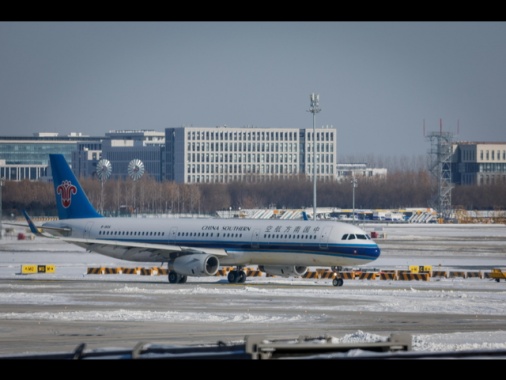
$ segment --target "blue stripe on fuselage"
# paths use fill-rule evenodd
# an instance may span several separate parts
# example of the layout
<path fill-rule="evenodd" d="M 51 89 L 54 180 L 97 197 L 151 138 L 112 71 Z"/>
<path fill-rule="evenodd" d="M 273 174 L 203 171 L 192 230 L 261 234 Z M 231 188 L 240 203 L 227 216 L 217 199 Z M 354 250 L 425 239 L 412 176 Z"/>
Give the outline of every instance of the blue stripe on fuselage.
<path fill-rule="evenodd" d="M 374 260 L 378 258 L 380 254 L 380 248 L 375 244 L 363 244 L 359 245 L 349 244 L 328 244 L 325 248 L 320 247 L 320 244 L 296 243 L 278 242 L 280 243 L 264 243 L 258 242 L 254 248 L 250 242 L 239 243 L 232 241 L 199 241 L 171 240 L 169 244 L 173 245 L 182 246 L 205 250 L 208 249 L 222 249 L 228 252 L 240 253 L 243 252 L 255 252 L 260 251 L 268 253 L 284 252 L 298 254 L 312 254 L 322 256 L 332 256 L 351 257 L 363 260 Z M 125 242 L 163 244 L 167 244 L 167 240 L 137 239 L 98 239 L 101 240 L 113 240 Z"/>

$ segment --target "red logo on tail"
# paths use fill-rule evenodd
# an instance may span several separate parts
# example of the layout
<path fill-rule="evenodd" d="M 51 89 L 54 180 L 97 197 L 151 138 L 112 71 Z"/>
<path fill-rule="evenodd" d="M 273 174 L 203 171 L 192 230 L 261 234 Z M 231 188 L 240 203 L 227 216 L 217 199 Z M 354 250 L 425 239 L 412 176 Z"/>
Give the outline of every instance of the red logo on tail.
<path fill-rule="evenodd" d="M 71 204 L 71 195 L 77 193 L 77 189 L 70 181 L 66 180 L 64 180 L 57 188 L 57 193 L 61 195 L 61 203 L 64 208 L 68 208 Z"/>

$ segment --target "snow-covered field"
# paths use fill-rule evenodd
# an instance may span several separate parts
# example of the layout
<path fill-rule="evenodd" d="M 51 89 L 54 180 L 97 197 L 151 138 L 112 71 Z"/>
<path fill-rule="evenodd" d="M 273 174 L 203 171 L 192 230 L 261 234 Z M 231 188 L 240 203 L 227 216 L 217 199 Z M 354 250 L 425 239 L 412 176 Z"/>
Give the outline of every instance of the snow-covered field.
<path fill-rule="evenodd" d="M 214 326 L 224 325 L 224 337 L 228 326 L 243 327 L 264 325 L 275 330 L 276 326 L 293 323 L 298 326 L 311 325 L 313 330 L 336 313 L 375 313 L 380 319 L 382 315 L 417 315 L 423 319 L 438 314 L 460 318 L 464 315 L 480 318 L 506 316 L 506 283 L 482 278 L 433 278 L 429 281 L 414 281 L 346 280 L 343 287 L 335 288 L 326 280 L 267 277 L 248 278 L 247 284 L 229 287 L 225 278 L 190 278 L 185 285 L 169 285 L 165 276 L 116 275 L 87 275 L 87 268 L 101 266 L 143 266 L 138 263 L 130 263 L 87 252 L 78 247 L 44 238 L 17 240 L 16 236 L 11 237 L 3 236 L 0 243 L 0 321 L 63 321 L 121 322 L 206 323 Z M 430 265 L 449 270 L 461 268 L 486 271 L 493 267 L 506 267 L 506 229 L 505 225 L 489 226 L 392 226 L 380 226 L 385 238 L 377 240 L 382 250 L 382 257 L 366 267 L 407 269 L 408 265 Z M 462 323 L 462 331 L 443 333 L 421 331 L 413 333 L 412 351 L 439 352 L 474 350 L 506 350 L 506 326 L 500 320 L 485 330 L 473 331 L 472 324 Z M 49 282 L 37 284 L 38 290 L 34 292 L 32 281 L 19 281 L 28 277 L 32 279 L 78 279 L 83 286 L 97 287 L 97 283 L 115 282 L 107 291 L 121 297 L 137 297 L 145 301 L 142 307 L 122 307 L 115 303 L 105 304 L 101 296 L 94 301 L 89 295 L 86 301 L 66 293 L 52 292 L 60 284 Z M 236 300 L 243 300 L 245 309 L 240 312 L 217 311 L 215 305 L 200 304 L 191 308 L 146 310 L 146 299 L 157 296 L 183 302 L 218 297 L 218 301 L 235 310 L 241 307 Z M 392 331 L 380 333 L 358 330 L 333 337 L 336 342 L 376 341 L 386 339 Z M 56 266 L 55 273 L 20 275 L 20 264 L 52 264 Z M 37 305 L 58 305 L 65 304 L 65 309 L 53 312 L 37 311 Z M 265 302 L 266 298 L 277 301 L 278 307 L 255 309 L 254 302 Z M 317 312 L 307 313 L 307 307 L 300 299 L 319 300 Z M 19 306 L 32 305 L 29 313 Z M 364 226 L 369 232 L 378 226 Z M 251 310 L 246 304 L 251 301 Z M 83 310 L 83 303 L 89 308 Z"/>

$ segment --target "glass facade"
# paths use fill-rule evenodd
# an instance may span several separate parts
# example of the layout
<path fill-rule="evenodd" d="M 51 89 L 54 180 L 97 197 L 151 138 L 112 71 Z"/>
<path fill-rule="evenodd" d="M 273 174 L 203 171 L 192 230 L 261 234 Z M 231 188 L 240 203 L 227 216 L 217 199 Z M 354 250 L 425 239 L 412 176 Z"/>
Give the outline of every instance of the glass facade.
<path fill-rule="evenodd" d="M 100 142 L 97 138 L 83 137 L 0 137 L 0 178 L 8 180 L 38 180 L 48 176 L 49 153 L 59 153 L 63 154 L 69 163 L 72 164 L 72 154 L 77 148 L 77 143 L 86 140 L 90 141 L 92 146 L 96 146 L 100 147 Z"/>

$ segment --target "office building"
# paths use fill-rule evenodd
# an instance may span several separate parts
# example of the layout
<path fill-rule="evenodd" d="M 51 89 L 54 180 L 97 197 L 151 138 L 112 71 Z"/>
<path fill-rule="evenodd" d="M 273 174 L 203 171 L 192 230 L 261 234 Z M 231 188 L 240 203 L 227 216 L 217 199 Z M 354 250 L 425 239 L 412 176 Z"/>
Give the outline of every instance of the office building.
<path fill-rule="evenodd" d="M 254 127 L 234 128 L 225 126 L 203 127 L 184 126 L 177 128 L 166 128 L 165 133 L 165 179 L 181 183 L 223 183 L 235 181 L 257 181 L 275 178 L 287 178 L 299 175 L 304 175 L 312 178 L 313 170 L 313 158 L 316 158 L 316 174 L 319 180 L 332 181 L 336 179 L 337 148 L 337 130 L 332 127 L 315 128 L 316 140 L 313 142 L 313 129 L 275 128 L 262 128 Z M 315 151 L 312 149 L 315 142 Z"/>
<path fill-rule="evenodd" d="M 451 170 L 452 183 L 456 185 L 486 185 L 500 183 L 506 183 L 506 143 L 494 142 L 457 142 L 452 144 L 453 152 Z"/>
<path fill-rule="evenodd" d="M 25 180 L 35 180 L 44 179 L 51 174 L 48 173 L 49 153 L 60 153 L 64 155 L 71 166 L 72 164 L 72 153 L 77 150 L 78 144 L 87 149 L 96 150 L 101 151 L 101 138 L 85 136 L 78 133 L 72 133 L 67 136 L 62 136 L 57 133 L 36 133 L 32 136 L 14 136 L 0 137 L 0 178 L 7 180 L 12 180 L 16 181 Z"/>
<path fill-rule="evenodd" d="M 129 164 L 134 160 L 141 163 L 143 167 L 144 175 L 149 175 L 158 181 L 162 180 L 162 173 L 163 155 L 165 143 L 165 133 L 152 130 L 112 130 L 107 133 L 102 145 L 102 153 L 101 157 L 110 161 L 112 169 L 111 178 L 127 178 Z"/>

